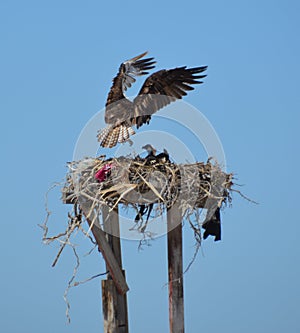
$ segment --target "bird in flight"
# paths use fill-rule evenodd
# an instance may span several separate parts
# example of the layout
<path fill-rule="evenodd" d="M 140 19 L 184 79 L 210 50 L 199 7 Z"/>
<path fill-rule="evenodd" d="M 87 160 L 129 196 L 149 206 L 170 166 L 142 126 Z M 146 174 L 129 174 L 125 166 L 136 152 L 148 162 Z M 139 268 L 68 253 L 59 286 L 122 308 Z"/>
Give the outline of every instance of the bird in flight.
<path fill-rule="evenodd" d="M 144 124 L 149 124 L 152 115 L 160 109 L 188 94 L 186 92 L 194 89 L 191 85 L 204 83 L 197 79 L 203 79 L 207 75 L 198 75 L 207 69 L 207 66 L 188 68 L 186 66 L 165 70 L 167 69 L 160 70 L 149 76 L 145 81 L 137 96 L 131 101 L 125 97 L 125 91 L 136 81 L 135 77 L 149 74 L 148 70 L 153 69 L 155 63 L 154 58 L 144 58 L 148 52 L 145 52 L 124 62 L 120 65 L 118 73 L 114 79 L 105 106 L 105 121 L 108 126 L 97 134 L 97 136 L 101 146 L 112 148 L 118 143 L 122 143 L 128 140 L 131 135 L 135 134 L 133 127 L 139 128 Z"/>

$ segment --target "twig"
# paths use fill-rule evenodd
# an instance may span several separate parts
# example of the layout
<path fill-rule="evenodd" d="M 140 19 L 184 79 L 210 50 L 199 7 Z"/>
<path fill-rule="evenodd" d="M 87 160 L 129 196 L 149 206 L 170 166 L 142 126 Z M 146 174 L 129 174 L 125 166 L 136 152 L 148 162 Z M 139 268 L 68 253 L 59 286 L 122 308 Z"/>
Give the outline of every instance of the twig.
<path fill-rule="evenodd" d="M 249 198 L 242 193 L 241 192 L 241 191 L 231 188 L 230 191 L 238 193 L 241 197 L 254 204 L 257 204 L 258 206 L 259 203 Z"/>
<path fill-rule="evenodd" d="M 67 307 L 66 310 L 66 315 L 68 323 L 72 322 L 71 321 L 70 314 L 69 316 L 70 308 L 70 304 L 68 300 L 68 293 L 71 287 L 72 287 L 72 283 L 76 276 L 80 263 L 79 257 L 74 246 L 72 246 L 73 252 L 76 258 L 76 264 L 74 268 L 72 277 L 71 278 L 68 283 L 68 285 L 64 293 L 63 297 Z"/>

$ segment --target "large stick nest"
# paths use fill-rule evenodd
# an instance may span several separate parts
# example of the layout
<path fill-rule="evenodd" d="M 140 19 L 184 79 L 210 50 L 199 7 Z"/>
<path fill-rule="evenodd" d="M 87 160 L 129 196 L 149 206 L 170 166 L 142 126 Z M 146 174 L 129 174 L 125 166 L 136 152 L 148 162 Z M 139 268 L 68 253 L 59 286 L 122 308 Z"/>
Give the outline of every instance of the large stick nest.
<path fill-rule="evenodd" d="M 67 316 L 69 320 L 69 304 L 67 295 L 70 288 L 83 282 L 74 282 L 79 264 L 79 256 L 74 245 L 70 239 L 76 230 L 82 231 L 95 245 L 95 240 L 90 236 L 91 224 L 88 232 L 84 227 L 84 221 L 91 220 L 92 215 L 96 217 L 92 222 L 99 225 L 98 215 L 102 214 L 104 206 L 112 211 L 120 204 L 125 207 L 133 208 L 137 213 L 141 206 L 154 204 L 158 208 L 153 210 L 154 217 L 162 215 L 165 210 L 171 208 L 175 203 L 180 207 L 183 219 L 187 220 L 192 228 L 197 244 L 194 257 L 188 266 L 187 271 L 195 258 L 201 243 L 202 237 L 201 228 L 203 224 L 198 210 L 207 209 L 205 221 L 210 220 L 215 212 L 231 201 L 231 191 L 237 191 L 233 189 L 233 174 L 224 173 L 219 165 L 211 160 L 190 164 L 177 164 L 169 162 L 165 163 L 157 161 L 153 163 L 148 163 L 147 159 L 123 157 L 108 159 L 104 157 L 90 158 L 68 163 L 68 171 L 66 177 L 66 182 L 62 185 L 63 203 L 72 204 L 72 209 L 68 214 L 68 225 L 66 231 L 52 237 L 48 236 L 48 219 L 51 213 L 46 202 L 47 218 L 42 226 L 44 230 L 43 241 L 47 244 L 58 240 L 61 246 L 52 265 L 55 265 L 66 245 L 70 245 L 76 257 L 76 267 L 66 290 L 64 297 L 67 304 Z M 142 219 L 135 230 L 141 231 L 140 245 L 145 244 L 144 239 L 153 237 L 147 231 L 147 222 Z M 106 175 L 101 180 L 97 179 L 97 173 L 106 168 Z M 85 281 L 101 275 L 98 274 Z M 217 219 L 217 225 L 221 221 Z"/>
<path fill-rule="evenodd" d="M 63 190 L 63 202 L 68 203 L 89 203 L 92 209 L 100 210 L 103 205 L 108 205 L 112 210 L 120 203 L 138 210 L 139 205 L 155 203 L 169 209 L 175 202 L 179 202 L 183 214 L 201 208 L 214 209 L 231 201 L 230 195 L 233 175 L 223 172 L 217 163 L 213 163 L 209 160 L 205 163 L 201 162 L 190 164 L 161 163 L 156 161 L 152 164 L 146 160 L 138 157 L 134 159 L 125 157 L 107 159 L 101 157 L 97 158 L 90 158 L 79 161 L 72 162 L 68 164 L 69 169 L 66 183 Z M 109 170 L 105 177 L 100 182 L 96 177 L 97 172 L 107 166 Z"/>

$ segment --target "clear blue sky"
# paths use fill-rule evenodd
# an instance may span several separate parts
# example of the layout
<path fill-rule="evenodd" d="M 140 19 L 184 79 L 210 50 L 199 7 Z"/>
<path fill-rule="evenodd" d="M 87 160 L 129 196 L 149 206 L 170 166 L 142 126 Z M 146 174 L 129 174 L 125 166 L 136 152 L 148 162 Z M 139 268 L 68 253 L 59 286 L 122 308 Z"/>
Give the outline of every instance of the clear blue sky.
<path fill-rule="evenodd" d="M 0 5 L 0 51 L 1 167 L 1 272 L 0 331 L 8 333 L 31 332 L 103 332 L 99 279 L 70 291 L 72 324 L 66 326 L 65 306 L 62 296 L 75 262 L 70 249 L 65 252 L 55 269 L 50 267 L 58 246 L 47 247 L 41 244 L 41 230 L 36 226 L 44 220 L 44 194 L 52 182 L 61 180 L 65 173 L 65 162 L 71 160 L 76 139 L 85 123 L 104 106 L 107 93 L 120 62 L 147 50 L 158 60 L 157 68 L 209 65 L 208 76 L 204 84 L 189 95 L 185 100 L 200 109 L 214 126 L 225 149 L 228 170 L 236 173 L 243 192 L 261 204 L 252 205 L 235 194 L 232 207 L 223 213 L 223 239 L 219 244 L 207 239 L 195 263 L 185 277 L 186 331 L 190 333 L 207 332 L 280 333 L 284 331 L 295 333 L 300 331 L 299 316 L 300 287 L 299 246 L 300 225 L 298 208 L 299 182 L 299 132 L 300 116 L 299 79 L 300 75 L 299 18 L 300 5 L 298 1 L 160 1 L 112 1 L 108 4 L 100 1 L 3 1 Z M 124 263 L 130 288 L 129 297 L 130 332 L 168 332 L 167 289 L 163 287 L 166 281 L 166 239 L 162 236 L 141 252 L 137 252 L 137 243 L 128 241 L 123 242 Z M 52 222 L 56 232 L 65 224 L 66 208 L 60 204 L 58 191 L 51 198 Z M 79 280 L 104 271 L 101 255 L 87 258 L 79 273 Z M 189 229 L 185 227 L 185 263 L 193 255 L 193 243 Z M 88 249 L 87 240 L 77 237 L 82 252 Z M 154 131 L 157 122 L 148 127 Z"/>

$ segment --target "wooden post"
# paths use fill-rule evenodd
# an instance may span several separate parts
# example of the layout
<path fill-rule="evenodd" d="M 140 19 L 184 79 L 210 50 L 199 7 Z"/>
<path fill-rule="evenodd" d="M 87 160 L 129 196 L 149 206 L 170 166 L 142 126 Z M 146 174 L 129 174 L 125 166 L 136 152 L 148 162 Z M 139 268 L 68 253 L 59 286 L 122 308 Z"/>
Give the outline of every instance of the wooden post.
<path fill-rule="evenodd" d="M 169 291 L 169 319 L 170 333 L 184 333 L 184 312 L 183 277 L 183 271 L 182 266 L 183 262 L 182 255 L 182 214 L 177 203 L 175 203 L 167 212 L 168 235 L 167 239 L 168 243 L 168 269 Z"/>
<path fill-rule="evenodd" d="M 104 327 L 104 333 L 128 333 L 127 295 L 125 294 L 120 294 L 110 274 L 108 274 L 107 280 L 102 280 L 102 301 L 103 305 Z M 109 207 L 105 206 L 102 208 L 103 226 L 108 241 L 120 268 L 122 268 L 121 245 L 119 235 L 120 237 L 118 212 L 118 208 L 110 213 L 109 211 Z M 123 270 L 122 272 L 125 279 L 125 271 Z"/>
<path fill-rule="evenodd" d="M 102 280 L 102 298 L 104 322 L 104 333 L 128 333 L 128 325 L 127 298 L 126 293 L 129 289 L 126 282 L 125 272 L 122 268 L 121 245 L 119 236 L 120 236 L 119 226 L 118 209 L 116 209 L 113 213 L 109 213 L 109 207 L 106 206 L 102 208 L 104 231 L 101 229 L 98 216 L 96 216 L 95 211 L 89 211 L 92 206 L 92 201 L 88 201 L 84 202 L 81 202 L 80 205 L 97 243 L 98 249 L 102 254 L 105 260 L 106 268 L 109 272 L 107 280 Z M 66 196 L 63 192 L 63 202 L 67 204 L 74 204 L 74 202 L 66 200 Z"/>
<path fill-rule="evenodd" d="M 116 258 L 110 244 L 109 243 L 104 232 L 100 227 L 98 216 L 95 216 L 95 212 L 93 211 L 90 212 L 91 202 L 83 203 L 83 201 L 80 205 L 93 234 L 97 243 L 99 251 L 101 252 L 105 260 L 107 269 L 110 273 L 110 275 L 114 282 L 117 289 L 120 294 L 125 294 L 129 289 L 120 265 L 120 261 L 116 259 Z M 89 217 L 88 218 L 87 213 L 89 213 Z"/>

